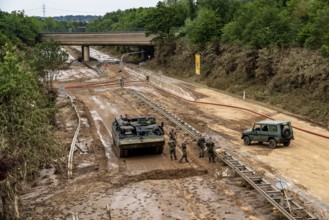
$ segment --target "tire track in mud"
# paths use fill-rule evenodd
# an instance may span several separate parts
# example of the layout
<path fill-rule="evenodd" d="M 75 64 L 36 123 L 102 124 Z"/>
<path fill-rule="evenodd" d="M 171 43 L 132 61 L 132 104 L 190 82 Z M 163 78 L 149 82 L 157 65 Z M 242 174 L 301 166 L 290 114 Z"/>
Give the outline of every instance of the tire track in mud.
<path fill-rule="evenodd" d="M 197 158 L 197 154 L 194 142 L 190 142 L 189 159 L 193 162 L 180 164 L 175 161 L 170 161 L 168 154 L 163 154 L 164 160 L 157 162 L 173 164 L 162 169 L 155 169 L 149 161 L 145 160 L 145 167 L 149 165 L 148 171 L 135 175 L 130 175 L 126 172 L 127 168 L 126 163 L 134 164 L 134 160 L 126 159 L 118 159 L 119 167 L 119 172 L 102 173 L 86 175 L 81 173 L 77 175 L 76 183 L 70 183 L 65 190 L 56 192 L 53 201 L 49 199 L 45 204 L 48 211 L 55 214 L 51 217 L 68 217 L 71 211 L 80 212 L 80 218 L 98 219 L 106 217 L 105 204 L 110 203 L 115 219 L 122 219 L 133 218 L 137 216 L 145 216 L 147 220 L 155 216 L 165 219 L 185 219 L 197 217 L 201 219 L 216 219 L 223 218 L 232 219 L 232 215 L 239 219 L 250 219 L 247 214 L 252 210 L 254 206 L 248 206 L 247 210 L 241 210 L 241 206 L 246 207 L 245 203 L 238 198 L 232 198 L 222 188 L 221 180 L 214 180 L 213 175 L 206 172 L 213 173 L 216 168 Z M 90 98 L 88 93 L 76 96 L 82 100 L 87 101 L 86 105 L 95 126 L 92 132 L 96 132 L 100 142 L 110 147 L 111 140 L 108 127 L 113 115 L 109 117 L 107 109 L 99 107 L 100 103 Z M 110 103 L 115 106 L 121 106 L 120 110 L 132 106 L 129 112 L 150 113 L 150 109 L 138 104 L 138 102 L 123 91 L 116 91 L 112 94 L 91 91 L 91 94 L 100 97 L 101 102 Z M 260 212 L 254 214 L 262 219 L 269 219 Z M 170 125 L 169 121 L 158 114 L 153 114 Z M 185 132 L 179 131 L 179 139 L 186 137 Z M 241 189 L 233 191 L 232 195 L 241 193 Z M 178 150 L 178 159 L 182 153 Z M 215 165 L 221 167 L 220 163 Z M 129 192 L 133 195 L 131 199 Z M 142 157 L 141 160 L 148 159 Z"/>
<path fill-rule="evenodd" d="M 263 200 L 265 203 L 266 205 L 267 202 L 265 198 L 263 198 Z M 169 109 L 166 109 L 166 113 L 167 111 Z M 270 211 L 267 213 L 271 213 L 271 211 Z M 281 212 L 280 214 L 277 215 L 280 215 L 281 214 L 282 216 Z M 259 196 L 260 196 L 260 195 L 259 194 Z M 263 207 L 264 207 L 264 206 L 263 205 Z M 312 216 L 312 215 L 311 214 L 311 216 Z"/>
<path fill-rule="evenodd" d="M 96 127 L 96 131 L 101 142 L 104 148 L 104 152 L 107 159 L 107 171 L 118 171 L 119 169 L 118 163 L 113 161 L 117 161 L 113 158 L 115 158 L 114 152 L 112 150 L 112 144 L 111 138 L 112 138 L 111 134 L 106 126 L 102 121 L 100 117 L 96 111 L 90 111 L 92 117 Z"/>
<path fill-rule="evenodd" d="M 207 170 L 197 170 L 192 168 L 184 169 L 181 168 L 177 170 L 156 170 L 135 175 L 119 176 L 121 177 L 116 178 L 114 185 L 121 188 L 134 183 L 146 181 L 159 180 L 165 180 L 165 181 L 173 179 L 179 179 L 184 178 L 182 179 L 190 178 L 195 176 L 206 175 Z M 139 109 L 139 112 L 149 112 L 150 110 L 139 104 L 136 104 L 136 99 L 134 102 L 130 96 L 130 95 L 125 94 L 124 99 L 128 100 L 130 104 L 134 105 L 134 108 Z M 188 191 L 185 197 L 181 197 L 188 201 L 192 198 L 188 195 Z M 227 211 L 221 214 L 223 216 L 231 214 L 229 211 Z M 191 155 L 192 160 L 196 162 L 199 160 Z M 192 204 L 189 210 L 195 209 Z M 207 218 L 211 216 L 211 213 L 204 217 Z M 171 123 L 164 118 L 163 118 L 168 124 Z M 250 206 L 246 211 L 250 213 Z M 197 167 L 200 167 L 201 164 L 198 163 Z M 157 118 L 163 117 L 159 115 Z M 204 219 L 201 215 L 200 218 Z M 157 113 L 152 115 L 158 115 Z M 207 206 L 206 209 L 210 209 Z M 194 154 L 196 152 L 193 152 L 193 156 Z M 239 204 L 237 207 L 241 206 Z M 198 204 L 194 206 L 199 206 Z M 224 198 L 221 199 L 224 200 Z"/>
<path fill-rule="evenodd" d="M 248 219 L 257 219 L 257 215 L 260 213 L 266 213 L 264 219 L 272 219 L 272 217 L 268 216 L 269 214 L 274 216 L 273 219 L 275 219 L 280 215 L 282 217 L 281 213 L 273 213 L 272 206 L 261 196 L 254 190 L 250 194 L 249 192 L 250 196 L 241 200 L 240 196 L 235 196 L 241 193 L 245 193 L 245 189 L 241 187 L 242 178 L 240 178 L 239 183 L 235 186 L 233 186 L 234 190 L 232 190 L 232 182 L 226 181 L 227 185 L 222 188 L 227 188 L 224 191 L 226 196 L 234 196 L 229 200 L 242 209 L 246 214 L 247 212 Z M 206 170 L 211 172 L 211 173 L 223 171 L 223 166 L 220 164 L 216 164 L 216 167 L 210 166 L 200 162 L 200 158 L 198 159 L 196 155 L 199 153 L 196 150 L 196 145 L 194 142 L 191 146 L 193 150 L 190 155 L 189 160 L 198 165 L 196 167 L 206 167 Z M 155 113 L 152 115 L 159 115 L 158 119 L 164 117 L 146 105 L 142 102 L 137 101 L 137 106 L 140 108 L 144 108 L 149 109 L 150 112 Z M 135 96 L 129 97 L 126 95 L 128 100 L 132 101 Z M 166 123 L 173 125 L 172 122 L 165 118 Z M 183 133 L 184 134 L 178 134 L 178 136 L 182 136 L 186 138 L 187 134 Z M 222 215 L 224 216 L 231 213 L 230 210 Z M 259 205 L 259 201 L 263 201 L 261 205 Z M 189 140 L 190 144 L 194 141 Z M 257 208 L 252 206 L 257 205 Z M 257 212 L 252 210 L 257 209 Z M 189 118 L 188 115 L 184 117 Z M 253 204 L 255 205 L 249 205 L 249 203 Z M 210 218 L 208 215 L 206 219 Z M 181 133 L 183 131 L 179 129 Z M 133 102 L 136 103 L 136 101 Z"/>

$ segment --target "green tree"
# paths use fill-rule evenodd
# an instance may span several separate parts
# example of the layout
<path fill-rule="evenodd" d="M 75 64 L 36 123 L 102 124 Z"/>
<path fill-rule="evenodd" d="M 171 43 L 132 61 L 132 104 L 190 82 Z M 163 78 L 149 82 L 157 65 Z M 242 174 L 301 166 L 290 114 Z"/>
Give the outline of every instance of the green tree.
<path fill-rule="evenodd" d="M 89 23 L 86 28 L 87 28 L 87 31 L 108 31 L 115 30 L 115 25 L 119 22 L 121 17 L 127 12 L 119 10 L 117 11 L 105 14 L 105 16 L 101 18 L 97 19 L 93 22 Z"/>
<path fill-rule="evenodd" d="M 6 43 L 10 42 L 16 45 L 20 45 L 23 43 L 33 47 L 37 41 L 38 35 L 40 31 L 40 27 L 38 22 L 36 22 L 36 19 L 27 17 L 21 12 L 16 12 L 8 13 L 0 11 L 0 46 L 4 46 Z"/>
<path fill-rule="evenodd" d="M 53 91 L 53 84 L 60 70 L 66 69 L 68 66 L 67 62 L 68 55 L 66 51 L 62 50 L 58 43 L 54 41 L 42 42 L 44 43 L 37 44 L 33 52 L 33 57 L 30 59 L 33 61 L 33 65 L 38 75 L 42 80 L 45 89 L 49 91 Z"/>
<path fill-rule="evenodd" d="M 25 55 L 15 48 L 7 47 L 3 50 L 7 52 L 2 63 L 0 63 L 0 134 L 1 139 L 0 144 L 0 152 L 1 158 L 17 158 L 19 165 L 9 171 L 5 177 L 0 183 L 0 194 L 2 199 L 3 211 L 3 216 L 8 219 L 14 219 L 19 218 L 18 194 L 21 184 L 31 175 L 37 171 L 42 163 L 46 163 L 52 158 L 60 155 L 60 151 L 52 134 L 52 128 L 49 124 L 48 118 L 50 110 L 46 107 L 48 102 L 47 99 L 40 90 L 36 74 L 32 70 L 29 66 L 29 63 L 25 61 Z"/>
<path fill-rule="evenodd" d="M 147 15 L 147 9 L 145 8 L 139 8 L 137 9 L 129 9 L 123 12 L 118 21 L 112 25 L 112 29 L 114 30 L 123 31 L 135 31 L 144 30 L 145 22 L 145 18 Z"/>
<path fill-rule="evenodd" d="M 175 4 L 180 0 L 164 0 L 163 2 L 167 5 L 171 5 Z"/>
<path fill-rule="evenodd" d="M 67 31 L 67 29 L 64 24 L 63 22 L 59 22 L 54 19 L 55 18 L 47 17 L 42 22 L 42 29 L 43 31 L 52 32 L 63 32 Z"/>
<path fill-rule="evenodd" d="M 310 24 L 309 22 L 310 18 L 310 14 L 312 14 L 312 7 L 313 3 L 311 1 L 297 0 L 291 0 L 287 3 L 287 7 L 285 11 L 286 15 L 291 17 L 291 24 L 292 30 L 294 34 L 294 38 L 292 43 L 296 42 L 298 46 L 304 46 L 305 41 L 310 35 Z"/>
<path fill-rule="evenodd" d="M 197 18 L 193 21 L 188 20 L 186 23 L 186 33 L 188 38 L 191 42 L 199 44 L 203 44 L 208 42 L 211 41 L 215 41 L 220 39 L 221 33 L 222 23 L 219 16 L 217 16 L 216 12 L 212 10 L 208 9 L 203 9 L 199 10 Z"/>
<path fill-rule="evenodd" d="M 159 42 L 163 42 L 167 39 L 172 38 L 177 30 L 177 28 L 181 27 L 184 23 L 184 22 L 187 17 L 187 11 L 182 4 L 173 4 L 167 7 L 163 2 L 159 2 L 155 8 L 150 8 L 146 20 L 145 30 L 147 35 L 153 34 L 157 35 L 156 36 L 155 40 Z"/>
<path fill-rule="evenodd" d="M 307 21 L 298 33 L 297 40 L 298 42 L 308 48 L 315 49 L 320 49 L 323 55 L 328 56 L 329 38 L 329 6 L 327 3 L 319 2 L 317 4 L 313 4 L 309 14 L 309 18 Z"/>
<path fill-rule="evenodd" d="M 223 33 L 222 40 L 226 42 L 238 42 L 250 44 L 252 46 L 262 48 L 271 45 L 286 45 L 290 43 L 294 37 L 290 23 L 290 19 L 283 12 L 282 6 L 275 0 L 254 0 L 256 1 L 249 2 L 242 6 L 238 11 L 235 19 L 223 28 Z"/>
<path fill-rule="evenodd" d="M 222 24 L 223 25 L 231 21 L 235 12 L 238 10 L 242 3 L 242 1 L 238 0 L 199 0 L 198 3 L 198 5 L 200 9 L 204 8 L 210 10 L 215 11 L 216 15 L 220 17 L 220 21 Z"/>
<path fill-rule="evenodd" d="M 192 20 L 195 19 L 195 18 L 197 14 L 197 5 L 195 1 L 193 0 L 186 0 L 182 2 L 186 5 L 188 12 L 188 18 Z"/>

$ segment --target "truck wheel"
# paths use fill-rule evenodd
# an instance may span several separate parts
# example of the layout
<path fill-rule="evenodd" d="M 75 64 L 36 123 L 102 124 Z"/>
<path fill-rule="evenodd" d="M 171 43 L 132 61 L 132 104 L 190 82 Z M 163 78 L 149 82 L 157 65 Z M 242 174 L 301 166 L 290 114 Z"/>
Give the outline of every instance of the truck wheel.
<path fill-rule="evenodd" d="M 247 136 L 245 136 L 243 140 L 244 140 L 244 144 L 248 146 L 249 144 L 250 146 L 251 141 L 249 137 Z"/>
<path fill-rule="evenodd" d="M 269 142 L 269 147 L 273 149 L 276 148 L 277 144 L 277 142 L 273 139 L 272 138 Z"/>
<path fill-rule="evenodd" d="M 290 140 L 287 140 L 283 142 L 284 147 L 285 146 L 289 146 L 290 144 Z"/>

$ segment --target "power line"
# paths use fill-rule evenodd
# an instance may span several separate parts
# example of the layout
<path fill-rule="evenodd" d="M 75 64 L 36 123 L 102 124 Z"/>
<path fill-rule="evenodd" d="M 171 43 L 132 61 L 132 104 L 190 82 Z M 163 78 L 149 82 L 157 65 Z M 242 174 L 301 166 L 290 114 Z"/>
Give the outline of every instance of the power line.
<path fill-rule="evenodd" d="M 97 12 L 93 11 L 95 12 L 85 11 L 78 11 L 65 9 L 61 9 L 57 8 L 47 7 L 47 8 L 49 12 L 49 8 L 51 10 L 62 11 L 67 12 L 84 13 L 89 13 L 100 14 L 104 14 L 108 12 Z M 42 10 L 43 11 L 43 15 L 45 18 L 46 10 L 46 5 L 44 4 L 43 3 L 42 7 L 35 8 L 24 10 L 25 12 L 38 10 Z"/>
<path fill-rule="evenodd" d="M 28 9 L 26 10 L 24 9 L 25 12 L 29 11 L 40 10 L 41 8 L 39 6 L 38 8 Z"/>
<path fill-rule="evenodd" d="M 96 11 L 92 12 L 88 11 L 90 12 L 86 11 L 77 11 L 73 10 L 61 9 L 48 7 L 48 9 L 51 9 L 61 11 L 71 12 L 82 13 L 95 13 L 104 14 L 108 12 L 94 12 Z"/>

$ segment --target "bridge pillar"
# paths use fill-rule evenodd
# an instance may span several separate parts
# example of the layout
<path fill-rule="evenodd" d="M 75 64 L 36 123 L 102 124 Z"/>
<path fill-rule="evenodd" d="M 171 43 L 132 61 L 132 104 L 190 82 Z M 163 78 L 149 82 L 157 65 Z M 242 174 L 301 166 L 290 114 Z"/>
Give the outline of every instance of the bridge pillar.
<path fill-rule="evenodd" d="M 82 48 L 82 58 L 83 62 L 88 61 L 90 61 L 90 50 L 89 46 L 87 46 L 83 45 Z"/>

